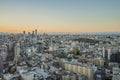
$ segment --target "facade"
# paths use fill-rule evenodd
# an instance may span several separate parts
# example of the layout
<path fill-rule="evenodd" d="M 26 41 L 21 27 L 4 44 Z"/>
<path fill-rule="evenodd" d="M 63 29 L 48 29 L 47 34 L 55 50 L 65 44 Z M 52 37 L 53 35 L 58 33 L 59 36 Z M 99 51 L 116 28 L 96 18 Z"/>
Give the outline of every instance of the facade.
<path fill-rule="evenodd" d="M 120 68 L 116 67 L 113 67 L 113 75 L 112 80 L 119 80 L 120 78 Z"/>
<path fill-rule="evenodd" d="M 0 56 L 0 77 L 2 77 L 3 71 L 3 65 L 2 56 Z"/>
<path fill-rule="evenodd" d="M 20 56 L 20 43 L 17 43 L 14 48 L 14 61 L 17 62 L 19 60 Z"/>
<path fill-rule="evenodd" d="M 102 55 L 104 59 L 105 57 L 105 48 L 103 46 L 102 51 Z"/>
<path fill-rule="evenodd" d="M 73 72 L 82 74 L 88 77 L 89 80 L 93 80 L 94 71 L 91 67 L 80 65 L 70 63 L 66 62 L 65 61 L 65 66 L 64 66 L 66 70 L 71 71 Z"/>
<path fill-rule="evenodd" d="M 111 49 L 108 49 L 108 60 L 110 60 L 111 53 Z"/>
<path fill-rule="evenodd" d="M 112 80 L 119 80 L 120 79 L 120 75 L 113 75 Z"/>

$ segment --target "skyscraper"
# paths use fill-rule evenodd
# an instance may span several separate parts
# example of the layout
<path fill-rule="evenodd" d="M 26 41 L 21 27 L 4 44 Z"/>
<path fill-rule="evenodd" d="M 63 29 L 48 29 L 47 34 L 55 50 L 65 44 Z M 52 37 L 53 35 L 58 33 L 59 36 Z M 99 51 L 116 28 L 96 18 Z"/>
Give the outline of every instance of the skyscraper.
<path fill-rule="evenodd" d="M 26 32 L 24 30 L 23 32 L 23 37 L 24 41 L 26 37 Z"/>
<path fill-rule="evenodd" d="M 108 49 L 108 60 L 110 60 L 111 53 L 111 49 Z"/>
<path fill-rule="evenodd" d="M 105 57 L 105 48 L 103 46 L 102 53 L 104 59 Z"/>
<path fill-rule="evenodd" d="M 3 62 L 4 61 L 8 60 L 7 59 L 7 50 L 6 49 L 2 49 L 1 54 Z"/>
<path fill-rule="evenodd" d="M 35 31 L 32 31 L 32 37 L 34 37 Z"/>
<path fill-rule="evenodd" d="M 37 29 L 35 29 L 35 37 L 37 42 L 37 38 L 38 32 L 37 34 Z"/>
<path fill-rule="evenodd" d="M 37 36 L 38 32 L 37 34 L 37 29 L 35 29 L 35 36 Z"/>
<path fill-rule="evenodd" d="M 14 48 L 14 52 L 15 56 L 14 57 L 14 62 L 15 60 L 16 64 L 20 56 L 20 43 L 16 43 L 16 44 Z"/>
<path fill-rule="evenodd" d="M 25 33 L 27 32 L 23 31 L 23 35 L 27 34 Z"/>
<path fill-rule="evenodd" d="M 3 69 L 3 65 L 2 56 L 0 54 L 0 77 L 2 77 Z"/>

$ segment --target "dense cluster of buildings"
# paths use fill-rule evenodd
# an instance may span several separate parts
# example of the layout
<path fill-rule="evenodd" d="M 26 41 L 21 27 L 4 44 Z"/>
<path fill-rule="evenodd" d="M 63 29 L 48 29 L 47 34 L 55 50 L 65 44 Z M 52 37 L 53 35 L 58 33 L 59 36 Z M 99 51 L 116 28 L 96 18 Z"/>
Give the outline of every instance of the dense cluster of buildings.
<path fill-rule="evenodd" d="M 32 33 L 23 31 L 23 33 L 15 34 L 0 35 L 0 80 L 119 80 L 120 78 L 120 36 L 116 34 L 61 34 L 63 35 L 57 34 L 38 34 L 37 30 L 33 30 Z"/>

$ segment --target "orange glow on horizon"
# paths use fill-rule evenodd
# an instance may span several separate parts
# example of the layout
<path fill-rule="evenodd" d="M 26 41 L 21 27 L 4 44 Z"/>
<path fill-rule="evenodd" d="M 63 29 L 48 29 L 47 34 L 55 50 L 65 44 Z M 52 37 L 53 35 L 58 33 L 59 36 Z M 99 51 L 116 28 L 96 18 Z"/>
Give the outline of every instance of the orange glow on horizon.
<path fill-rule="evenodd" d="M 67 27 L 51 27 L 53 28 L 49 27 L 45 28 L 46 27 L 33 27 L 29 26 L 31 27 L 27 27 L 13 26 L 6 26 L 8 25 L 5 26 L 1 25 L 0 28 L 0 32 L 4 32 L 15 33 L 22 33 L 24 29 L 26 32 L 31 32 L 36 29 L 38 30 L 38 32 L 42 33 L 47 32 L 45 33 L 52 32 L 115 32 L 113 31 L 118 32 L 120 32 L 120 29 L 118 29 L 112 30 L 114 29 L 109 29 L 109 31 L 108 31 L 105 29 L 101 29 L 98 27 L 97 31 L 96 29 L 87 27 L 88 28 L 83 28 L 77 27 L 79 28 Z"/>

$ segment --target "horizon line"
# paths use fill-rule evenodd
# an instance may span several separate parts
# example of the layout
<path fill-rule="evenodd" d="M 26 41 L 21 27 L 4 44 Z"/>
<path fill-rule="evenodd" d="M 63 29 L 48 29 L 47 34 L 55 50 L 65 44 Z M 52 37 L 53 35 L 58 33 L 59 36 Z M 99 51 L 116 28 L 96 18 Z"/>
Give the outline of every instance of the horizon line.
<path fill-rule="evenodd" d="M 61 33 L 65 34 L 67 34 L 71 33 L 69 34 L 80 33 L 120 33 L 119 31 L 97 31 L 99 32 L 95 31 L 97 32 L 37 32 L 40 34 L 47 34 L 56 33 L 60 34 L 58 33 L 63 34 Z M 0 33 L 4 33 L 13 34 L 20 34 L 24 32 L 1 32 L 0 30 Z M 32 31 L 30 32 L 31 31 L 26 31 L 26 34 L 30 33 L 28 32 L 32 33 Z M 23 29 L 23 31 L 24 31 L 24 30 Z"/>

